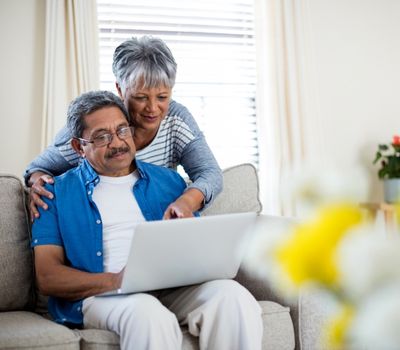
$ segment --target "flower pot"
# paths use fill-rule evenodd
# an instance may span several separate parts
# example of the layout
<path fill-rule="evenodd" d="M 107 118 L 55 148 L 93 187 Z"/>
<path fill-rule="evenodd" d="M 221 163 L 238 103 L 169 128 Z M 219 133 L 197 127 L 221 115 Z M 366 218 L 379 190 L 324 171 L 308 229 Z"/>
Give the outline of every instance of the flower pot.
<path fill-rule="evenodd" d="M 393 203 L 400 202 L 400 178 L 396 178 L 392 179 L 385 179 L 384 182 L 384 200 L 389 203 Z"/>

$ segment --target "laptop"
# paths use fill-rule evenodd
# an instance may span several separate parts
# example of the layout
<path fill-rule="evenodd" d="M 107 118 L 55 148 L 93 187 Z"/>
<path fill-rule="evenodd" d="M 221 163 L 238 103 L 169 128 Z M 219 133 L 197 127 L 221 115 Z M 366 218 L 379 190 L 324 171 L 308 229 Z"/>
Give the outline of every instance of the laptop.
<path fill-rule="evenodd" d="M 140 224 L 136 227 L 120 289 L 100 294 L 99 296 L 145 292 L 161 289 L 191 285 L 217 279 L 231 279 L 236 276 L 245 252 L 247 241 L 256 221 L 257 213 L 247 213 L 227 214 L 212 216 L 145 222 Z"/>

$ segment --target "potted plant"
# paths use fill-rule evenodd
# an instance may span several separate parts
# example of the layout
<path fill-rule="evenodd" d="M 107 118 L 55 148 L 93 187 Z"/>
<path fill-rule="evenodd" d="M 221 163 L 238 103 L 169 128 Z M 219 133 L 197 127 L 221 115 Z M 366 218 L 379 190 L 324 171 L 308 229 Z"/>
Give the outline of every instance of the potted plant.
<path fill-rule="evenodd" d="M 375 164 L 379 162 L 381 166 L 378 172 L 378 175 L 380 179 L 384 180 L 384 197 L 385 201 L 391 203 L 398 202 L 400 199 L 400 136 L 394 135 L 392 141 L 389 145 L 385 144 L 379 144 L 375 159 L 373 163 Z"/>

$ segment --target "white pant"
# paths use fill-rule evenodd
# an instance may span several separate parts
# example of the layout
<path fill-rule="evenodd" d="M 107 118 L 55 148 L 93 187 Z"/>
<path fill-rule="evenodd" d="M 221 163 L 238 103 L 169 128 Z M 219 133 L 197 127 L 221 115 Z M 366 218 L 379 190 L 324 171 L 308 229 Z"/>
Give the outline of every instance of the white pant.
<path fill-rule="evenodd" d="M 122 296 L 102 297 L 92 297 L 84 300 L 83 305 L 84 324 L 85 328 L 94 328 L 111 330 L 119 334 L 121 349 L 156 350 L 164 349 L 179 350 L 182 345 L 182 335 L 179 325 L 187 325 L 190 333 L 195 336 L 199 337 L 199 346 L 201 350 L 261 350 L 263 324 L 262 326 L 261 309 L 255 299 L 243 286 L 232 280 L 216 280 L 193 286 L 151 293 L 140 293 Z"/>

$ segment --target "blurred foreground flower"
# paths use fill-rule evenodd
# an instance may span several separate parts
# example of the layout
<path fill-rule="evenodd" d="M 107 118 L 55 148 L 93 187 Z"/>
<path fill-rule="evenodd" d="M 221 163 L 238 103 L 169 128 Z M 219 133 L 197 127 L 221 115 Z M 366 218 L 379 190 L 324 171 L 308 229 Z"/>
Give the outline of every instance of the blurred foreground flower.
<path fill-rule="evenodd" d="M 349 193 L 338 193 L 348 186 L 338 186 L 338 180 L 333 186 L 338 192 L 331 189 L 318 192 L 316 188 L 304 191 L 313 182 L 306 178 L 305 184 L 299 184 L 300 188 L 293 193 L 303 200 L 309 209 L 306 220 L 296 222 L 289 228 L 285 228 L 279 233 L 279 226 L 269 238 L 270 232 L 256 236 L 247 260 L 249 268 L 268 279 L 275 288 L 286 296 L 305 290 L 321 290 L 332 295 L 338 306 L 338 313 L 326 323 L 325 333 L 320 338 L 329 342 L 328 346 L 339 350 L 348 346 L 357 349 L 400 349 L 400 235 L 389 236 L 370 223 L 356 200 L 350 198 Z M 329 180 L 320 179 L 318 183 L 329 187 Z M 396 208 L 399 219 L 400 215 L 400 205 Z M 330 174 L 329 179 L 335 178 Z M 323 196 L 329 194 L 328 198 Z"/>
<path fill-rule="evenodd" d="M 325 335 L 325 343 L 329 344 L 334 348 L 341 348 L 346 341 L 347 337 L 347 333 L 353 321 L 354 317 L 354 308 L 349 305 L 342 305 L 340 310 L 329 322 L 327 326 L 327 330 Z"/>
<path fill-rule="evenodd" d="M 303 283 L 314 282 L 333 288 L 337 288 L 338 273 L 335 258 L 336 247 L 344 234 L 351 228 L 360 223 L 362 214 L 358 206 L 351 204 L 333 204 L 335 205 L 325 206 L 318 211 L 315 219 L 308 223 L 301 224 L 294 228 L 292 235 L 276 248 L 276 259 L 285 272 L 297 287 L 301 287 Z"/>
<path fill-rule="evenodd" d="M 358 305 L 356 314 L 348 331 L 348 339 L 354 339 L 354 344 L 362 349 L 397 350 L 400 346 L 400 286 L 399 281 L 390 283 L 384 283 Z"/>
<path fill-rule="evenodd" d="M 367 298 L 376 291 L 391 283 L 400 282 L 400 236 L 396 236 L 388 237 L 384 231 L 381 231 L 371 225 L 361 225 L 356 229 L 348 233 L 343 239 L 337 250 L 337 265 L 340 272 L 340 286 L 346 293 L 346 297 L 354 303 L 357 303 Z"/>

